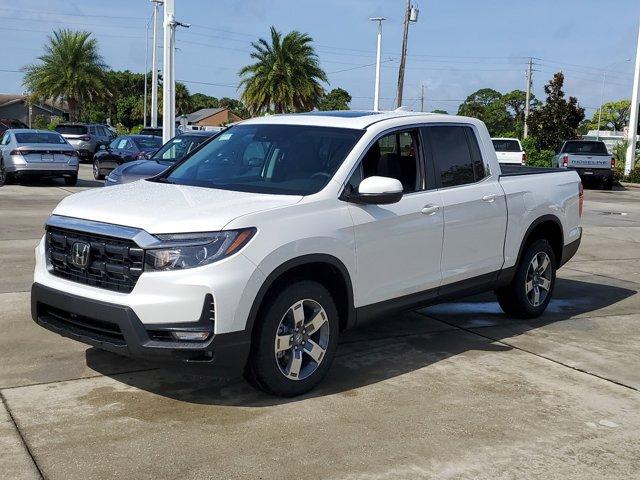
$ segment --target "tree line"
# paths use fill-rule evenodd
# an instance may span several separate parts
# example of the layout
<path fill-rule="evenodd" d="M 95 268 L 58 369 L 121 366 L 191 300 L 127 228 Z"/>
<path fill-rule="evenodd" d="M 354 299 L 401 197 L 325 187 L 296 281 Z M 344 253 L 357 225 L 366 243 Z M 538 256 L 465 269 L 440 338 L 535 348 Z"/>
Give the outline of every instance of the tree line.
<path fill-rule="evenodd" d="M 313 110 L 348 110 L 352 97 L 345 89 L 335 88 L 327 92 L 323 86 L 328 84 L 327 74 L 322 70 L 310 36 L 295 30 L 284 35 L 271 26 L 269 39 L 262 38 L 251 43 L 250 64 L 238 71 L 240 99 L 226 97 L 218 98 L 200 93 L 191 93 L 184 83 L 176 83 L 176 111 L 179 116 L 203 108 L 227 107 L 242 118 L 273 113 L 299 112 Z M 99 53 L 98 45 L 90 32 L 61 29 L 53 32 L 44 48 L 44 54 L 38 58 L 39 62 L 25 67 L 24 84 L 34 100 L 56 100 L 66 102 L 72 120 L 103 122 L 110 118 L 112 123 L 128 130 L 142 125 L 144 109 L 143 95 L 145 74 L 110 70 Z M 563 141 L 577 138 L 596 126 L 598 115 L 602 129 L 623 129 L 629 113 L 629 102 L 625 100 L 608 103 L 590 119 L 585 119 L 585 112 L 573 95 L 566 98 L 564 91 L 564 75 L 558 71 L 544 87 L 546 98 L 542 101 L 531 95 L 529 102 L 530 113 L 527 122 L 529 137 L 523 142 L 531 164 L 550 165 L 551 158 Z M 469 95 L 459 107 L 457 114 L 483 119 L 492 136 L 523 137 L 527 94 L 520 90 L 502 93 L 490 88 L 483 88 Z M 159 118 L 163 99 L 159 97 Z M 146 109 L 150 113 L 150 97 Z M 148 72 L 147 83 L 151 84 Z"/>

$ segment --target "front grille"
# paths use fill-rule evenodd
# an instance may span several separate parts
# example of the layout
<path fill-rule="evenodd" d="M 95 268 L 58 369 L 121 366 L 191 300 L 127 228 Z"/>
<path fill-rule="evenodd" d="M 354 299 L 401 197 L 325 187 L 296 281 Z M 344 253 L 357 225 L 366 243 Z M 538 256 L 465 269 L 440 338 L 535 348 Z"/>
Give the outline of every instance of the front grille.
<path fill-rule="evenodd" d="M 65 330 L 78 335 L 100 341 L 107 342 L 117 345 L 125 345 L 125 340 L 120 327 L 116 324 L 72 313 L 47 305 L 39 303 L 37 313 L 39 320 L 56 328 Z"/>
<path fill-rule="evenodd" d="M 130 293 L 143 271 L 144 261 L 144 251 L 134 242 L 129 240 L 81 232 L 54 227 L 48 227 L 46 235 L 46 256 L 52 267 L 52 273 L 56 276 L 87 285 L 119 292 Z M 73 244 L 77 242 L 82 242 L 90 245 L 88 265 L 84 268 L 79 268 L 71 262 Z"/>

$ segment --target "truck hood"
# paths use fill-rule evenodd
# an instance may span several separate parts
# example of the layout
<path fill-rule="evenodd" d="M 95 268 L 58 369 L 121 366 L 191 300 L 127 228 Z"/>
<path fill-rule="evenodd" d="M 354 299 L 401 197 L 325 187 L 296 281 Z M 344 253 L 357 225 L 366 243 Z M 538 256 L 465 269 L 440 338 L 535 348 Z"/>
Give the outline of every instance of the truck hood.
<path fill-rule="evenodd" d="M 143 229 L 151 234 L 201 232 L 220 230 L 235 218 L 248 214 L 295 204 L 301 200 L 302 196 L 261 194 L 188 186 L 156 183 L 143 180 L 136 182 L 104 188 L 97 188 L 81 192 L 67 197 L 54 209 L 53 214 Z"/>

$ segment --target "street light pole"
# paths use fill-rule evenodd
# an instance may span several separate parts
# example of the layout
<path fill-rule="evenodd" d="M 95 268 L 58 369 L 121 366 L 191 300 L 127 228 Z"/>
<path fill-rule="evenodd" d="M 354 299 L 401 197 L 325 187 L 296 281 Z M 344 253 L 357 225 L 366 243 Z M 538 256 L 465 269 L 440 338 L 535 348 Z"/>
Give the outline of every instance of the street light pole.
<path fill-rule="evenodd" d="M 628 138 L 628 146 L 626 154 L 625 170 L 625 175 L 628 175 L 633 168 L 635 163 L 636 143 L 638 120 L 638 111 L 640 98 L 640 26 L 639 24 L 638 33 L 638 39 L 636 47 L 636 58 L 634 76 L 634 82 L 630 112 L 630 120 Z"/>
<path fill-rule="evenodd" d="M 175 20 L 175 0 L 164 0 L 164 47 L 163 80 L 163 142 L 165 143 L 175 136 L 175 62 L 175 32 L 178 25 L 189 29 L 190 24 L 179 22 Z"/>
<path fill-rule="evenodd" d="M 175 0 L 166 0 L 164 3 L 164 17 L 163 26 L 164 30 L 163 57 L 163 143 L 167 142 L 175 135 L 175 93 L 174 78 L 172 77 L 174 57 L 175 7 Z"/>
<path fill-rule="evenodd" d="M 152 90 L 151 99 L 151 127 L 157 128 L 158 122 L 158 76 L 157 53 L 157 26 L 158 22 L 157 19 L 159 7 L 163 0 L 151 0 L 153 4 L 153 29 L 152 40 L 153 44 L 152 51 L 152 63 L 151 72 L 152 76 L 151 85 Z"/>
<path fill-rule="evenodd" d="M 601 93 L 601 98 L 600 107 L 598 111 L 597 135 L 597 140 L 600 140 L 601 119 L 602 115 L 602 111 L 604 102 L 604 98 L 606 79 L 606 71 L 604 71 L 603 74 L 603 79 Z"/>
<path fill-rule="evenodd" d="M 386 19 L 383 17 L 374 17 L 369 20 L 378 22 L 377 42 L 376 59 L 375 85 L 374 90 L 374 98 L 373 111 L 379 111 L 379 95 L 380 81 L 381 59 L 381 46 L 382 26 L 382 22 Z"/>
<path fill-rule="evenodd" d="M 143 106 L 143 124 L 146 128 L 147 124 L 147 80 L 148 58 L 148 42 L 149 24 L 147 23 L 145 31 L 145 50 L 144 73 L 144 83 Z"/>

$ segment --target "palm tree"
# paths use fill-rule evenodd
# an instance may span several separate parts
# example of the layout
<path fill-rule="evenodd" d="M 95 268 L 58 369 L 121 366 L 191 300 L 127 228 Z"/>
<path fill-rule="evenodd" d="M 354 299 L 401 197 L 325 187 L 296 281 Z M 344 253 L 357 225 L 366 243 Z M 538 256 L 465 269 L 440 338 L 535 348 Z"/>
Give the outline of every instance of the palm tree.
<path fill-rule="evenodd" d="M 294 30 L 283 37 L 272 25 L 271 30 L 271 43 L 262 38 L 251 44 L 254 50 L 250 55 L 256 62 L 241 69 L 239 73 L 241 79 L 240 86 L 244 87 L 241 99 L 253 115 L 273 110 L 277 113 L 307 111 L 315 108 L 325 91 L 319 82 L 328 82 L 325 72 L 320 68 L 318 58 L 312 45 L 312 37 Z"/>
<path fill-rule="evenodd" d="M 83 102 L 98 99 L 108 94 L 106 71 L 107 67 L 98 51 L 97 40 L 90 38 L 91 32 L 61 29 L 55 31 L 48 38 L 48 44 L 44 45 L 45 54 L 38 58 L 42 63 L 28 65 L 23 68 L 25 72 L 23 84 L 31 93 L 32 98 L 36 100 L 54 100 L 67 103 L 72 121 L 76 119 Z"/>

